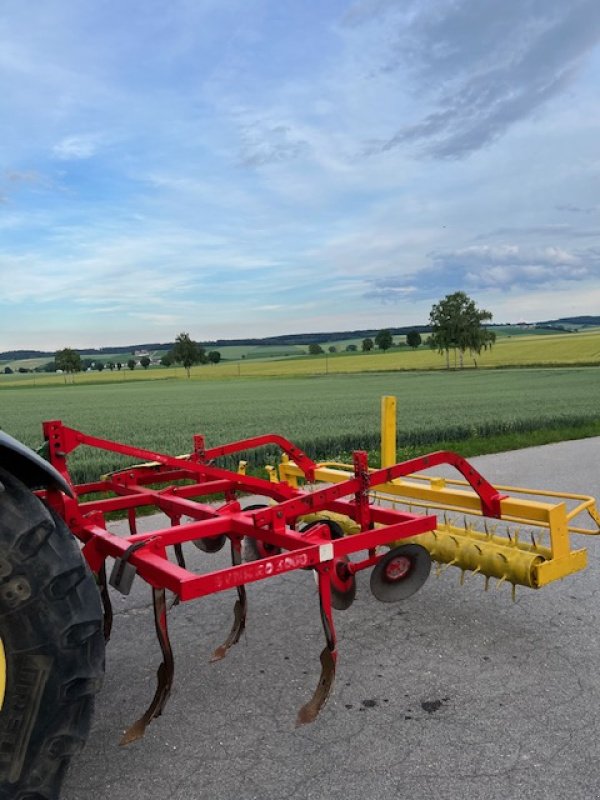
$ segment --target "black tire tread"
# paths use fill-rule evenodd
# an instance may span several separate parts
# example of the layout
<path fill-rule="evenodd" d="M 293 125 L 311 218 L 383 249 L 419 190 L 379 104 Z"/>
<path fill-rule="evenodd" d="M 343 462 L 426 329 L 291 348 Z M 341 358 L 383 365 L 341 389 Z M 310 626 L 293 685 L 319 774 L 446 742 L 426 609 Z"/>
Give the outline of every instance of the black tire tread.
<path fill-rule="evenodd" d="M 93 576 L 84 560 L 77 542 L 62 519 L 48 508 L 24 485 L 0 467 L 0 633 L 6 653 L 7 683 L 4 704 L 0 713 L 0 800 L 57 800 L 70 758 L 82 749 L 90 729 L 95 694 L 100 687 L 104 668 L 103 616 L 99 593 Z"/>

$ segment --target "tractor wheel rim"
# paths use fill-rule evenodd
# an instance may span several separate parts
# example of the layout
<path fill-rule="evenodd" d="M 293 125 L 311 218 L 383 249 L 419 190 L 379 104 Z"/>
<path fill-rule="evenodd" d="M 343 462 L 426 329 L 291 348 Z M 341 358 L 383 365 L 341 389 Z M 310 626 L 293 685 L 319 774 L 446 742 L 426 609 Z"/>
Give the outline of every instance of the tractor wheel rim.
<path fill-rule="evenodd" d="M 390 560 L 385 567 L 385 579 L 390 582 L 395 582 L 405 579 L 411 571 L 412 561 L 409 557 L 401 555 Z"/>
<path fill-rule="evenodd" d="M 6 658 L 5 651 L 2 639 L 0 637 L 0 709 L 3 707 L 6 687 Z"/>

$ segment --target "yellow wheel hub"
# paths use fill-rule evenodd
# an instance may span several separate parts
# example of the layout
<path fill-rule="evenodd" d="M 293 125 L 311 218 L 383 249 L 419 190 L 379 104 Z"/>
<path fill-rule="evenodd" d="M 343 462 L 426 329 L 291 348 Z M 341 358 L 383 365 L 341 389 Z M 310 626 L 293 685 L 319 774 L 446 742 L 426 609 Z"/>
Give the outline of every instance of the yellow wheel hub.
<path fill-rule="evenodd" d="M 2 639 L 0 639 L 0 710 L 3 706 L 6 684 L 6 661 L 5 652 L 3 644 Z"/>

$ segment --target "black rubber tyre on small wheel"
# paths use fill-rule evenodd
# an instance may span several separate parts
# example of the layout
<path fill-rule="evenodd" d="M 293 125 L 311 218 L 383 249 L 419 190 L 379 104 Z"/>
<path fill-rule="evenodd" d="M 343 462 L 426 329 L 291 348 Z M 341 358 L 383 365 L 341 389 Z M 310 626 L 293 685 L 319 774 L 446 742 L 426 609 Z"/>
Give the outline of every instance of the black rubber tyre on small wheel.
<path fill-rule="evenodd" d="M 266 543 L 252 537 L 245 536 L 243 540 L 242 547 L 242 553 L 243 561 L 248 562 L 259 560 L 263 558 L 279 554 L 282 552 L 280 548 L 274 545 Z M 268 504 L 254 504 L 246 506 L 243 510 L 244 512 L 258 509 L 269 508 Z"/>
<path fill-rule="evenodd" d="M 337 610 L 346 610 L 352 605 L 356 596 L 356 577 L 347 570 L 346 565 L 350 563 L 349 557 L 345 555 L 334 559 L 331 577 L 331 603 L 333 608 Z M 329 529 L 332 540 L 343 538 L 344 534 L 343 528 L 335 521 L 327 518 L 323 518 L 304 524 L 299 531 L 304 534 L 317 525 L 325 524 Z"/>
<path fill-rule="evenodd" d="M 370 581 L 370 587 L 373 594 L 379 601 L 389 603 L 401 601 L 410 597 L 423 586 L 429 576 L 431 568 L 431 557 L 426 548 L 417 544 L 405 544 L 393 548 L 381 558 L 372 570 Z"/>
<path fill-rule="evenodd" d="M 221 535 L 213 536 L 200 539 L 192 540 L 194 545 L 200 550 L 210 554 L 218 552 L 223 548 L 227 540 L 226 535 Z"/>
<path fill-rule="evenodd" d="M 101 601 L 94 578 L 81 554 L 79 546 L 62 519 L 49 510 L 26 486 L 4 470 L 0 468 L 0 681 L 6 676 L 4 696 L 0 700 L 0 800 L 56 800 L 70 758 L 83 747 L 89 731 L 95 694 L 100 687 L 104 668 L 104 645 Z"/>

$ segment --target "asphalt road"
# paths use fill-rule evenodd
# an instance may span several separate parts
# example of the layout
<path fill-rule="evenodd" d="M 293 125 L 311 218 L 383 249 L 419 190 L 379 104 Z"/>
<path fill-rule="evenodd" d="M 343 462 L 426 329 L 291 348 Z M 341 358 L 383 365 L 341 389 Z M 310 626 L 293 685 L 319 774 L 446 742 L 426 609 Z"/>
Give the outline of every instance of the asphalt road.
<path fill-rule="evenodd" d="M 600 661 L 599 614 L 600 541 L 587 537 L 590 566 L 585 571 L 537 591 L 518 588 L 514 604 L 506 586 L 483 593 L 483 578 L 471 575 L 460 588 L 458 571 L 450 568 L 401 605 L 379 604 L 369 592 L 368 578 L 360 574 L 356 601 L 348 611 L 336 613 L 339 659 L 335 688 L 329 702 L 313 725 L 295 728 L 296 710 L 310 697 L 318 679 L 322 638 L 314 580 L 308 572 L 296 573 L 249 586 L 249 617 L 246 635 L 221 663 L 209 664 L 209 655 L 229 631 L 234 600 L 231 591 L 176 607 L 169 616 L 176 667 L 175 689 L 163 716 L 151 724 L 143 740 L 124 748 L 117 743 L 122 732 L 145 709 L 153 693 L 158 656 L 148 589 L 138 580 L 129 599 L 114 596 L 115 624 L 107 655 L 107 672 L 88 745 L 69 771 L 62 796 L 67 800 L 261 800 L 342 798 L 346 800 L 479 800 L 589 800 L 600 797 Z M 585 493 L 600 498 L 600 437 L 478 458 L 472 461 L 492 482 Z M 208 557 L 190 546 L 189 557 L 224 560 L 223 554 Z"/>

